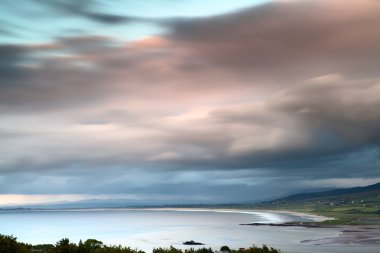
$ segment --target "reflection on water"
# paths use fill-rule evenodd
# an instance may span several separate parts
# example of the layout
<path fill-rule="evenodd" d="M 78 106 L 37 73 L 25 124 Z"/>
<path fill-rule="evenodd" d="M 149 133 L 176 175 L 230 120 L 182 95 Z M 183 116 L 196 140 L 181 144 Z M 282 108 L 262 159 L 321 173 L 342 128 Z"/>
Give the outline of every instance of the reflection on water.
<path fill-rule="evenodd" d="M 183 248 L 182 241 L 193 240 L 205 243 L 207 247 L 220 248 L 223 244 L 234 248 L 247 247 L 253 244 L 259 245 L 264 244 L 281 249 L 284 253 L 299 252 L 379 252 L 376 247 L 331 245 L 325 246 L 301 244 L 300 241 L 313 238 L 328 237 L 338 235 L 340 230 L 334 229 L 318 229 L 287 227 L 266 227 L 240 226 L 241 223 L 258 222 L 280 222 L 293 220 L 302 221 L 308 221 L 305 217 L 267 212 L 255 212 L 251 211 L 237 212 L 233 211 L 179 210 L 172 210 L 158 209 L 154 210 L 138 209 L 102 209 L 104 210 L 38 211 L 0 211 L 0 233 L 16 236 L 21 241 L 35 244 L 40 243 L 53 243 L 64 237 L 68 237 L 72 241 L 77 242 L 81 239 L 96 238 L 107 244 L 121 244 L 142 249 L 149 252 L 154 247 L 167 247 L 171 245 Z"/>

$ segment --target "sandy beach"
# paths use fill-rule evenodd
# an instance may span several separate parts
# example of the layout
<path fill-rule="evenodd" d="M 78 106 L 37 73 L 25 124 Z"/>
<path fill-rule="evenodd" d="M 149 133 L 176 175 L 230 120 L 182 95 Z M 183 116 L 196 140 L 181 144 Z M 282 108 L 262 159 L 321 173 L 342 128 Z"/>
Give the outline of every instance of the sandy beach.
<path fill-rule="evenodd" d="M 250 210 L 252 211 L 274 213 L 283 214 L 287 214 L 305 218 L 313 220 L 316 223 L 283 223 L 257 224 L 250 224 L 260 226 L 264 225 L 273 226 L 292 226 L 305 227 L 310 229 L 327 228 L 332 228 L 340 230 L 340 234 L 336 236 L 330 237 L 324 237 L 313 239 L 302 240 L 301 243 L 308 243 L 314 245 L 358 245 L 380 245 L 380 225 L 331 225 L 320 223 L 327 220 L 333 220 L 334 218 L 323 216 L 311 214 L 302 213 L 290 211 L 281 211 Z"/>
<path fill-rule="evenodd" d="M 380 226 L 378 225 L 357 226 L 347 225 L 348 226 L 341 225 L 334 228 L 340 228 L 342 233 L 335 237 L 328 237 L 315 239 L 305 240 L 301 241 L 301 243 L 309 243 L 315 245 L 322 245 L 341 244 L 348 245 L 346 244 L 369 245 L 380 245 Z"/>

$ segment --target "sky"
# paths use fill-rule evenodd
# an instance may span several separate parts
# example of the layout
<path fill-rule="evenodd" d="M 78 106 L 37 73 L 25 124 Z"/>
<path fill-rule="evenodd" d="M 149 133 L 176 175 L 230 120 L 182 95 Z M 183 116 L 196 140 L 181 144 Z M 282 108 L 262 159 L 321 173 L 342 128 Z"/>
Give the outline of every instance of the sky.
<path fill-rule="evenodd" d="M 186 204 L 251 203 L 299 192 L 369 185 L 380 181 L 380 0 L 280 0 L 276 1 L 252 0 L 227 1 L 213 0 L 88 1 L 66 0 L 2 0 L 0 8 L 0 205 L 39 203 L 93 199 L 104 200 L 122 200 L 127 204 Z"/>

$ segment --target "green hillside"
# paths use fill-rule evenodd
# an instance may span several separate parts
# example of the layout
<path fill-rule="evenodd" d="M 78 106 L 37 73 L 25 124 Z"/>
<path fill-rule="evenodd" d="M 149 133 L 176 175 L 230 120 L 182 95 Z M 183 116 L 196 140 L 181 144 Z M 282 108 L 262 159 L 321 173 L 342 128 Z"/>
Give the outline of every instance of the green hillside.
<path fill-rule="evenodd" d="M 319 193 L 305 194 L 299 194 L 255 205 L 254 207 L 260 209 L 285 210 L 295 211 L 322 215 L 335 218 L 337 220 L 327 221 L 323 223 L 334 224 L 380 224 L 380 191 L 379 187 L 368 186 L 368 188 L 362 187 L 360 191 L 332 191 Z M 379 184 L 373 186 L 379 186 Z"/>

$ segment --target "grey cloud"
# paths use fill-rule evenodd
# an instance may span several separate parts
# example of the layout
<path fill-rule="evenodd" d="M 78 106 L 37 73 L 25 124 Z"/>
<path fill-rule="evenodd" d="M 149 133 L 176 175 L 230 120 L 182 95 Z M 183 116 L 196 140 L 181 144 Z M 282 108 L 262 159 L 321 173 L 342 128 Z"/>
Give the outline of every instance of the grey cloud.
<path fill-rule="evenodd" d="M 16 75 L 11 79 L 4 79 L 1 85 L 6 87 L 1 94 L 1 103 L 8 112 L 25 111 L 39 111 L 69 108 L 88 105 L 97 102 L 111 101 L 116 96 L 121 95 L 132 100 L 138 100 L 145 104 L 154 102 L 161 103 L 162 99 L 156 96 L 157 93 L 171 101 L 177 99 L 187 103 L 183 106 L 188 106 L 196 97 L 200 102 L 209 100 L 208 92 L 213 92 L 222 85 L 221 93 L 225 90 L 235 90 L 229 84 L 233 81 L 241 79 L 235 73 L 222 73 L 220 69 L 202 68 L 195 72 L 182 67 L 184 63 L 197 60 L 185 49 L 177 45 L 151 47 L 132 43 L 126 46 L 116 43 L 111 37 L 93 36 L 58 37 L 54 43 L 29 46 L 12 46 L 11 50 L 4 48 L 4 71 L 8 73 L 8 68 L 12 65 L 12 71 L 23 74 Z M 220 80 L 220 76 L 224 76 L 222 84 Z M 242 80 L 243 84 L 247 84 L 247 80 Z M 9 51 L 14 52 L 11 56 Z M 188 92 L 193 94 L 187 96 Z M 197 82 L 193 82 L 196 78 Z"/>
<path fill-rule="evenodd" d="M 345 5 L 338 1 L 295 1 L 291 2 L 274 2 L 253 8 L 230 14 L 195 20 L 185 20 L 169 23 L 172 31 L 169 35 L 172 39 L 194 49 L 200 58 L 205 58 L 213 64 L 218 64 L 227 68 L 232 68 L 239 72 L 252 73 L 265 79 L 269 78 L 277 82 L 288 85 L 294 80 L 331 73 L 332 68 L 335 72 L 361 77 L 366 76 L 377 76 L 378 72 L 380 49 L 380 40 L 376 33 L 380 27 L 380 19 L 377 14 L 380 8 L 380 4 L 375 1 L 352 1 L 350 5 Z"/>
<path fill-rule="evenodd" d="M 180 172 L 171 171 L 170 172 L 149 170 L 150 177 L 138 170 L 132 170 L 115 169 L 107 171 L 96 170 L 92 172 L 91 178 L 87 178 L 90 172 L 86 170 L 76 170 L 74 174 L 68 174 L 69 170 L 64 173 L 58 173 L 50 170 L 42 175 L 38 173 L 28 172 L 21 174 L 15 173 L 7 176 L 8 182 L 4 181 L 0 178 L 2 193 L 31 194 L 60 194 L 63 190 L 68 194 L 91 194 L 98 195 L 107 194 L 122 195 L 126 193 L 142 200 L 153 199 L 158 196 L 170 203 L 181 203 L 185 200 L 191 203 L 193 201 L 200 201 L 200 203 L 225 203 L 226 199 L 235 199 L 234 202 L 249 202 L 254 199 L 274 196 L 279 188 L 273 186 L 273 191 L 258 191 L 256 187 L 261 186 L 269 182 L 273 181 L 273 178 L 262 178 L 259 182 L 253 183 L 249 182 L 249 176 L 254 180 L 253 175 L 255 174 L 245 171 L 236 171 L 232 172 L 220 171 L 207 171 L 196 173 L 191 173 L 197 177 L 193 178 L 188 173 L 182 176 Z M 40 185 L 44 185 L 43 189 Z"/>
<path fill-rule="evenodd" d="M 354 178 L 378 177 L 379 156 L 380 94 L 378 69 L 380 52 L 378 3 L 371 1 L 353 1 L 353 6 L 340 4 L 336 1 L 292 1 L 272 3 L 234 13 L 205 18 L 160 20 L 170 31 L 160 37 L 121 44 L 112 38 L 96 35 L 57 38 L 47 45 L 0 45 L 0 109 L 1 113 L 0 150 L 1 192 L 16 193 L 122 193 L 153 195 L 158 194 L 195 197 L 204 192 L 214 199 L 248 201 L 263 196 L 274 196 L 278 191 L 286 192 L 299 181 L 305 180 L 349 177 Z M 126 20 L 97 13 L 96 9 L 81 3 L 55 1 L 51 4 L 68 14 L 78 15 L 104 23 L 120 24 Z M 275 184 L 278 188 L 266 193 L 260 192 L 261 182 Z M 53 180 L 44 188 L 39 187 L 44 174 Z M 19 187 L 26 182 L 31 182 L 31 188 Z"/>
<path fill-rule="evenodd" d="M 0 28 L 0 34 L 9 35 L 14 35 L 14 33 L 10 31 L 9 30 L 9 29 L 1 27 Z"/>
<path fill-rule="evenodd" d="M 1 55 L 0 64 L 0 72 L 1 78 L 6 78 L 16 76 L 20 74 L 24 74 L 22 69 L 17 66 L 17 65 L 21 63 L 28 58 L 28 53 L 29 50 L 25 47 L 17 45 L 6 44 L 2 44 L 1 46 L 0 44 L 0 57 Z"/>
<path fill-rule="evenodd" d="M 271 106 L 274 110 L 279 110 L 291 115 L 295 115 L 308 124 L 310 127 L 328 129 L 343 138 L 349 142 L 358 143 L 378 143 L 380 136 L 376 128 L 380 123 L 380 84 L 379 80 L 361 80 L 357 81 L 353 80 L 329 80 L 332 76 L 323 77 L 319 80 L 313 80 L 301 86 L 290 90 L 281 95 L 274 97 Z"/>
<path fill-rule="evenodd" d="M 234 154 L 244 166 L 254 165 L 298 168 L 311 167 L 349 154 L 370 147 L 377 149 L 379 142 L 379 134 L 376 127 L 380 124 L 379 84 L 378 80 L 348 80 L 336 75 L 320 77 L 312 80 L 306 80 L 301 84 L 282 91 L 266 99 L 265 103 L 253 103 L 245 106 L 232 109 L 218 110 L 210 113 L 210 120 L 219 124 L 226 126 L 236 125 L 238 123 L 242 124 L 240 129 L 259 129 L 258 134 L 264 134 L 264 138 L 254 135 L 252 141 L 250 135 L 255 133 L 250 131 L 242 132 L 235 141 L 248 139 L 247 146 Z M 297 138 L 305 138 L 298 143 Z M 280 135 L 272 135 L 278 131 Z M 268 139 L 272 141 L 267 145 Z"/>
<path fill-rule="evenodd" d="M 0 62 L 1 82 L 0 104 L 2 112 L 11 112 L 24 111 L 28 112 L 35 111 L 53 110 L 59 108 L 76 107 L 80 105 L 88 104 L 89 97 L 93 101 L 102 99 L 112 92 L 112 88 L 104 86 L 112 73 L 106 72 L 99 72 L 96 68 L 96 61 L 95 64 L 84 58 L 88 55 L 101 50 L 102 53 L 112 51 L 112 41 L 100 36 L 91 36 L 87 37 L 75 37 L 59 39 L 57 43 L 42 45 L 0 45 L 0 54 L 2 58 Z M 64 58 L 56 55 L 63 52 L 70 55 Z M 47 54 L 47 56 L 40 56 L 43 54 Z"/>
<path fill-rule="evenodd" d="M 95 21 L 104 23 L 109 24 L 115 24 L 124 23 L 130 21 L 136 21 L 137 19 L 130 18 L 123 16 L 119 15 L 115 15 L 100 13 L 95 13 L 81 12 L 78 14 L 82 14 L 87 17 Z"/>
<path fill-rule="evenodd" d="M 76 53 L 82 54 L 91 53 L 95 54 L 100 51 L 110 50 L 114 43 L 111 38 L 106 37 L 102 36 L 73 36 L 71 37 L 62 37 L 57 39 L 57 47 L 59 47 L 63 50 L 67 50 Z"/>
<path fill-rule="evenodd" d="M 70 1 L 55 0 L 53 1 L 44 2 L 43 4 L 51 7 L 56 11 L 66 14 L 74 16 L 78 16 L 100 23 L 111 25 L 115 25 L 133 21 L 141 21 L 140 19 L 126 16 L 100 12 L 93 8 L 99 4 L 95 1 L 75 1 L 70 0 Z M 41 4 L 38 0 L 37 3 Z"/>

